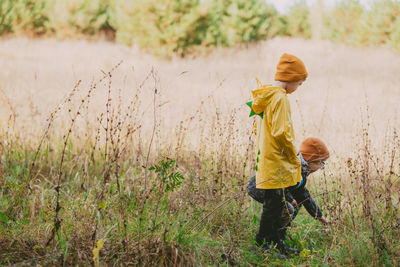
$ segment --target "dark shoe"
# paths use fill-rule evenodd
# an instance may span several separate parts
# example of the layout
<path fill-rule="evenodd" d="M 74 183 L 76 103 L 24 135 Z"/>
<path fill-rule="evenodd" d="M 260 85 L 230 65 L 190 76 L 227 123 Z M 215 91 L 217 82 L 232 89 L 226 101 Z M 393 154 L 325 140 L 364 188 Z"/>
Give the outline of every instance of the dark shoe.
<path fill-rule="evenodd" d="M 283 240 L 279 240 L 278 244 L 277 245 L 278 250 L 282 253 L 286 255 L 291 254 L 298 254 L 299 252 L 300 251 L 296 248 L 291 248 L 287 246 Z"/>
<path fill-rule="evenodd" d="M 287 246 L 286 245 L 285 249 L 288 253 L 295 254 L 299 254 L 299 250 L 296 248 L 291 248 Z"/>
<path fill-rule="evenodd" d="M 287 259 L 287 258 L 284 254 L 276 253 L 275 255 L 278 259 L 283 260 Z"/>
<path fill-rule="evenodd" d="M 263 251 L 267 251 L 273 255 L 275 250 L 271 244 L 271 242 L 267 241 L 264 240 L 263 244 L 259 244 L 258 247 L 262 249 Z M 284 254 L 286 253 L 276 252 L 275 255 L 275 257 L 281 260 L 285 260 L 287 258 Z M 272 251 L 270 250 L 273 249 Z"/>
<path fill-rule="evenodd" d="M 268 241 L 264 240 L 263 242 L 256 242 L 257 246 L 264 250 L 267 250 L 271 249 L 271 243 Z"/>

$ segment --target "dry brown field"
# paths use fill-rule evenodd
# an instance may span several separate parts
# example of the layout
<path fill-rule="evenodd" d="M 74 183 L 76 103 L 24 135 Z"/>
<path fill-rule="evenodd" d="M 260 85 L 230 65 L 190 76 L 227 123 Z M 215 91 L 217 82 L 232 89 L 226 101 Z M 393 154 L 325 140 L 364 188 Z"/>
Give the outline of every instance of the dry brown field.
<path fill-rule="evenodd" d="M 141 53 L 137 49 L 105 42 L 69 41 L 17 39 L 3 39 L 0 43 L 0 80 L 1 98 L 0 116 L 4 128 L 11 112 L 16 116 L 15 131 L 34 136 L 43 129 L 46 119 L 52 110 L 73 87 L 78 80 L 82 80 L 82 88 L 88 87 L 91 81 L 97 79 L 121 61 L 120 67 L 113 73 L 112 84 L 113 93 L 120 96 L 124 105 L 134 94 L 139 93 L 143 125 L 152 124 L 153 82 L 158 86 L 157 104 L 161 106 L 158 120 L 162 125 L 162 132 L 174 140 L 174 131 L 181 121 L 193 116 L 200 107 L 203 119 L 216 113 L 236 119 L 235 125 L 246 143 L 252 120 L 248 118 L 248 109 L 244 103 L 251 98 L 250 90 L 256 87 L 255 77 L 266 83 L 271 82 L 274 76 L 275 66 L 281 54 L 285 52 L 292 53 L 303 59 L 309 72 L 309 77 L 302 87 L 290 97 L 297 142 L 308 136 L 320 137 L 328 144 L 333 156 L 342 158 L 351 157 L 363 123 L 370 122 L 370 135 L 378 148 L 384 145 L 384 137 L 397 128 L 400 98 L 399 88 L 400 76 L 397 72 L 400 68 L 400 55 L 384 48 L 355 49 L 323 41 L 309 41 L 298 39 L 277 38 L 245 47 L 218 50 L 208 56 L 186 59 L 161 60 Z M 189 128 L 187 141 L 197 142 L 200 129 L 211 127 L 211 123 L 199 124 L 195 117 Z M 105 107 L 105 93 L 100 91 L 94 95 L 92 102 L 100 109 Z M 156 79 L 149 79 L 142 88 L 137 89 L 154 68 Z M 87 120 L 94 121 L 95 116 Z"/>

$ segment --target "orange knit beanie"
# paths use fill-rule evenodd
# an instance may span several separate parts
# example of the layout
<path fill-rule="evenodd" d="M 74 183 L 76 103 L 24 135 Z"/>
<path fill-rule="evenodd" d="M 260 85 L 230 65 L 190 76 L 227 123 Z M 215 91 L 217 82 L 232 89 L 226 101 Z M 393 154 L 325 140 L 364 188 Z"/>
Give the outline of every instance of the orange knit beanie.
<path fill-rule="evenodd" d="M 313 161 L 324 161 L 328 159 L 330 155 L 328 150 L 326 146 L 320 139 L 316 138 L 306 138 L 302 143 L 300 147 L 300 152 L 305 160 L 308 162 Z"/>
<path fill-rule="evenodd" d="M 295 82 L 299 81 L 304 80 L 307 78 L 308 74 L 305 67 L 304 63 L 298 58 L 295 56 L 288 54 L 284 53 L 281 57 L 277 66 L 277 71 L 275 76 L 275 80 L 277 81 L 288 82 Z"/>

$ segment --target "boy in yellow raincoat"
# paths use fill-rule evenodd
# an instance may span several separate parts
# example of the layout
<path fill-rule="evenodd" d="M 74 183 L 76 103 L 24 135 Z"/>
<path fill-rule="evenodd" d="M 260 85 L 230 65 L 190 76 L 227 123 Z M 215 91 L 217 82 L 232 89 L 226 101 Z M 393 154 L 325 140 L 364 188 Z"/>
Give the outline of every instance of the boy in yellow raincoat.
<path fill-rule="evenodd" d="M 304 63 L 298 58 L 289 54 L 283 54 L 278 63 L 275 77 L 275 81 L 273 85 L 260 85 L 256 90 L 252 91 L 253 101 L 248 103 L 251 108 L 251 115 L 257 114 L 256 126 L 257 146 L 256 185 L 257 189 L 264 189 L 264 199 L 259 231 L 256 237 L 256 243 L 266 249 L 270 248 L 271 242 L 274 242 L 282 253 L 292 252 L 290 248 L 286 247 L 284 243 L 280 238 L 278 229 L 280 224 L 279 220 L 285 206 L 285 188 L 295 185 L 301 181 L 301 165 L 297 150 L 295 146 L 295 140 L 290 106 L 287 94 L 291 94 L 304 82 L 308 75 Z"/>

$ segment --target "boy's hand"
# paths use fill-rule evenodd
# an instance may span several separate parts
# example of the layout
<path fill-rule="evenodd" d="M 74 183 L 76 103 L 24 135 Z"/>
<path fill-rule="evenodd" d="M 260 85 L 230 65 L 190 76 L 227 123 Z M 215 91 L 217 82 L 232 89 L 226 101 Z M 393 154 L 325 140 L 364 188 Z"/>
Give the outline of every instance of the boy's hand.
<path fill-rule="evenodd" d="M 326 219 L 326 218 L 322 216 L 323 217 L 319 218 L 319 221 L 326 225 L 330 224 L 331 222 Z"/>
<path fill-rule="evenodd" d="M 293 207 L 297 207 L 297 202 L 294 198 L 291 203 Z"/>

